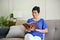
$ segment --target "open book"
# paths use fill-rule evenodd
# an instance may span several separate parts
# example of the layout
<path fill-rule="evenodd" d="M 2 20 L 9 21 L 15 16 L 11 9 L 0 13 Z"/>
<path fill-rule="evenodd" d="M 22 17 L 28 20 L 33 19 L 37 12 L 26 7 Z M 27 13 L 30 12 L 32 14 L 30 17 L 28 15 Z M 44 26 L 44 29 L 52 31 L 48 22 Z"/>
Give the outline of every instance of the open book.
<path fill-rule="evenodd" d="M 33 30 L 38 29 L 39 29 L 36 23 L 34 22 L 30 23 L 25 23 L 23 24 L 26 29 L 33 28 L 35 29 Z"/>

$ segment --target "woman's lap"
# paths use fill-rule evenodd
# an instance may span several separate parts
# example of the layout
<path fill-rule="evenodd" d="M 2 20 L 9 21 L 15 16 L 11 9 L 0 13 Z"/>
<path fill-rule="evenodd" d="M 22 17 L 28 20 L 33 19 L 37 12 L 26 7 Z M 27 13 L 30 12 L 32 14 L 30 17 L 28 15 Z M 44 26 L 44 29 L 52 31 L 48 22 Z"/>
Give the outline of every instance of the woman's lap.
<path fill-rule="evenodd" d="M 30 34 L 26 34 L 24 40 L 40 40 L 42 39 L 38 36 L 34 36 Z"/>

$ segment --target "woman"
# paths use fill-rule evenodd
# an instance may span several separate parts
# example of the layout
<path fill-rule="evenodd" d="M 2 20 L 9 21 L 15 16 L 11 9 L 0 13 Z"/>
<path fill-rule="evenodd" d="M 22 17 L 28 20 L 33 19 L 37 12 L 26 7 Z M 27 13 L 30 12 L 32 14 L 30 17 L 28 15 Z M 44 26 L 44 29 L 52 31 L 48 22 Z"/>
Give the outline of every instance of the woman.
<path fill-rule="evenodd" d="M 44 20 L 45 19 L 39 18 L 40 8 L 37 6 L 35 6 L 34 8 L 33 6 L 32 13 L 33 18 L 28 19 L 27 22 L 27 23 L 36 22 L 36 23 L 39 28 L 40 29 L 36 29 L 34 31 L 32 27 L 32 29 L 26 29 L 27 34 L 26 32 L 25 36 L 25 40 L 43 40 L 43 34 L 44 34 L 48 32 L 48 28 Z"/>

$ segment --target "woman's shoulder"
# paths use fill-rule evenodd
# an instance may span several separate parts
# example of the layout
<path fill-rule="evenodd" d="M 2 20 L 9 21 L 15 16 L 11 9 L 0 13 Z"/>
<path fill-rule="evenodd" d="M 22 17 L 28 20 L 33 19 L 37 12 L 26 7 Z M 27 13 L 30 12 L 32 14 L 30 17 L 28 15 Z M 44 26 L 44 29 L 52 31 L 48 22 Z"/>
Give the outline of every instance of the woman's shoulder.
<path fill-rule="evenodd" d="M 42 19 L 41 17 L 39 21 L 44 21 L 43 17 Z"/>
<path fill-rule="evenodd" d="M 27 23 L 30 23 L 32 20 L 32 18 L 29 18 L 27 21 Z"/>

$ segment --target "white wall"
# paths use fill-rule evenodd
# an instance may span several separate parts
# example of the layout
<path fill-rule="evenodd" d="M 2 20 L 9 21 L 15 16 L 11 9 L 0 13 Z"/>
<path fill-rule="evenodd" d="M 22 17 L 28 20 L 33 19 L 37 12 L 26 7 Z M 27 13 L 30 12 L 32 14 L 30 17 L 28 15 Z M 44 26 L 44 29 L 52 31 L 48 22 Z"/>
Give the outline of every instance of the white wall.
<path fill-rule="evenodd" d="M 13 12 L 15 16 L 13 17 L 18 17 L 20 19 L 27 20 L 27 19 L 32 17 L 31 13 L 32 15 L 32 11 L 31 11 L 33 7 L 37 5 L 38 6 L 42 9 L 41 10 L 40 17 L 41 17 L 47 20 L 56 20 L 60 19 L 60 0 L 0 0 L 0 16 L 4 16 L 8 15 Z"/>
<path fill-rule="evenodd" d="M 8 0 L 0 0 L 0 16 L 7 16 L 9 13 L 9 5 L 8 7 L 9 3 L 8 5 Z"/>
<path fill-rule="evenodd" d="M 1 0 L 0 1 L 0 17 L 1 15 Z"/>
<path fill-rule="evenodd" d="M 60 0 L 46 0 L 46 20 L 56 20 L 60 19 Z"/>
<path fill-rule="evenodd" d="M 38 6 L 42 8 L 41 9 L 40 17 L 45 18 L 45 1 L 43 0 L 13 0 L 13 12 L 15 16 L 16 17 L 21 17 L 19 18 L 24 20 L 25 18 L 25 20 L 32 17 L 32 9 L 34 6 Z M 17 15 L 18 15 L 19 16 L 17 16 Z"/>

